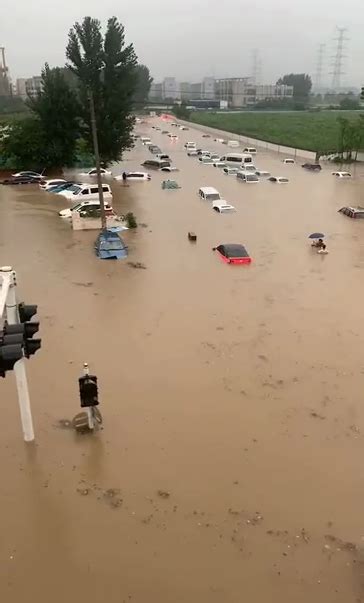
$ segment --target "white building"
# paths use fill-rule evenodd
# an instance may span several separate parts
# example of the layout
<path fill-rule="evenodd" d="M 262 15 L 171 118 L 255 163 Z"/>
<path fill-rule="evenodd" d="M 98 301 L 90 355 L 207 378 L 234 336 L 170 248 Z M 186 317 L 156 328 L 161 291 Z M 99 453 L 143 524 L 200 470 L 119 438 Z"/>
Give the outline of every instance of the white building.
<path fill-rule="evenodd" d="M 41 91 L 42 87 L 42 80 L 41 76 L 34 76 L 31 78 L 18 78 L 16 81 L 16 94 L 25 100 L 30 96 L 36 96 L 37 93 Z"/>
<path fill-rule="evenodd" d="M 162 83 L 162 99 L 171 99 L 176 100 L 180 99 L 180 89 L 179 84 L 174 77 L 165 77 Z"/>

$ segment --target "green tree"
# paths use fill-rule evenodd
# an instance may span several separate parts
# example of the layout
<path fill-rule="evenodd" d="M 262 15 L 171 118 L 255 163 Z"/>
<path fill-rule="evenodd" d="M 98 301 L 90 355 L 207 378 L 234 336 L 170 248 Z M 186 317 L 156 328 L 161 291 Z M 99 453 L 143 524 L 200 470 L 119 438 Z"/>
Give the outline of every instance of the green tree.
<path fill-rule="evenodd" d="M 344 110 L 356 110 L 360 108 L 360 104 L 358 100 L 355 98 L 346 97 L 340 101 L 340 108 Z"/>
<path fill-rule="evenodd" d="M 47 154 L 47 146 L 42 125 L 38 118 L 34 117 L 28 117 L 13 123 L 11 130 L 10 135 L 1 142 L 1 151 L 2 157 L 7 163 L 15 168 L 42 170 L 52 164 Z"/>
<path fill-rule="evenodd" d="M 290 73 L 292 74 L 287 74 L 282 77 L 277 81 L 277 85 L 286 85 L 293 86 L 293 95 L 294 99 L 301 100 L 308 100 L 309 95 L 312 87 L 312 81 L 310 76 L 306 74 L 298 74 Z"/>
<path fill-rule="evenodd" d="M 66 51 L 68 62 L 68 67 L 78 78 L 80 100 L 84 125 L 84 134 L 91 150 L 93 148 L 89 104 L 89 96 L 91 92 L 94 100 L 99 143 L 100 156 L 105 165 L 113 161 L 119 161 L 124 150 L 130 148 L 133 144 L 131 134 L 135 120 L 132 115 L 132 104 L 136 86 L 136 68 L 137 60 L 132 43 L 126 47 L 124 28 L 115 16 L 109 19 L 105 36 L 102 35 L 100 21 L 87 16 L 82 23 L 76 23 L 69 33 L 69 39 Z"/>
<path fill-rule="evenodd" d="M 47 63 L 42 71 L 42 89 L 34 98 L 29 98 L 27 104 L 31 110 L 39 119 L 46 143 L 46 151 L 52 166 L 68 166 L 74 164 L 76 143 L 79 133 L 79 108 L 76 94 L 72 91 L 59 68 L 51 69 Z"/>
<path fill-rule="evenodd" d="M 59 69 L 52 69 L 46 64 L 42 72 L 42 88 L 36 97 L 28 99 L 27 105 L 30 110 L 30 116 L 14 124 L 11 129 L 9 137 L 4 140 L 2 151 L 8 163 L 24 169 L 39 169 L 68 166 L 74 164 L 76 145 L 79 130 L 78 121 L 78 104 L 76 96 L 70 89 Z"/>
<path fill-rule="evenodd" d="M 187 107 L 186 103 L 182 102 L 181 104 L 177 104 L 173 105 L 172 111 L 177 118 L 187 120 L 187 122 L 190 118 L 191 112 Z"/>
<path fill-rule="evenodd" d="M 148 67 L 142 64 L 138 64 L 136 67 L 136 88 L 133 99 L 135 105 L 139 108 L 144 106 L 147 102 L 151 86 L 153 79 L 150 74 Z"/>

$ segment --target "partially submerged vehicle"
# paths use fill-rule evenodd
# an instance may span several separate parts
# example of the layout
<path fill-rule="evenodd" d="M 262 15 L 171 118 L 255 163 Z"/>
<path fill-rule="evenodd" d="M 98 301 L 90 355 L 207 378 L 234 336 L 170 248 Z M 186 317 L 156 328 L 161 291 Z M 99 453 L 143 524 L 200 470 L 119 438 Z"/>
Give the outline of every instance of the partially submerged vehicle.
<path fill-rule="evenodd" d="M 302 165 L 303 168 L 308 170 L 311 171 L 321 171 L 322 169 L 321 165 L 317 163 L 306 163 Z"/>
<path fill-rule="evenodd" d="M 240 244 L 221 244 L 212 250 L 217 251 L 221 258 L 225 263 L 234 264 L 250 264 L 252 260 L 244 246 Z"/>
<path fill-rule="evenodd" d="M 108 230 L 100 232 L 95 242 L 95 251 L 98 258 L 103 259 L 117 259 L 126 258 L 128 254 L 127 247 L 124 242 L 118 234 Z"/>
<path fill-rule="evenodd" d="M 356 218 L 363 219 L 364 217 L 364 207 L 358 206 L 356 207 L 344 206 L 337 211 L 351 218 L 358 219 Z"/>

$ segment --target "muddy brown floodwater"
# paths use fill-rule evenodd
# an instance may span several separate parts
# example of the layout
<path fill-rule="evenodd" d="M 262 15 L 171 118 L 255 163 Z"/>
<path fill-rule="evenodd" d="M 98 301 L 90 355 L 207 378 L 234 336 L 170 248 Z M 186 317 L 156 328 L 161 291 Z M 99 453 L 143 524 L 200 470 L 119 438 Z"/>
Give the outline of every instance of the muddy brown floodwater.
<path fill-rule="evenodd" d="M 364 600 L 364 481 L 363 328 L 364 270 L 364 223 L 337 214 L 338 207 L 363 201 L 364 171 L 357 167 L 353 181 L 335 180 L 328 165 L 320 174 L 307 173 L 299 166 L 282 165 L 282 156 L 260 152 L 255 160 L 258 167 L 290 178 L 289 185 L 246 185 L 185 155 L 182 144 L 190 139 L 209 149 L 227 150 L 193 130 L 181 133 L 177 144 L 145 125 L 139 128 L 170 154 L 181 171 L 176 176 L 182 190 L 161 190 L 162 173 L 154 173 L 151 182 L 114 185 L 114 208 L 119 212 L 133 210 L 142 226 L 124 236 L 131 250 L 127 261 L 110 262 L 96 260 L 91 246 L 96 233 L 73 233 L 56 213 L 68 204 L 32 188 L 0 188 L 0 264 L 12 264 L 18 273 L 20 299 L 39 304 L 43 349 L 27 363 L 36 433 L 36 446 L 23 444 L 13 374 L 0 381 L 1 413 L 1 477 L 0 600 L 9 603 L 74 603 L 214 603 L 269 602 L 357 603 Z M 76 436 L 65 423 L 79 411 L 77 380 L 85 360 L 98 375 L 104 430 L 95 436 Z M 228 267 L 210 249 L 221 242 L 244 243 L 254 259 L 250 267 Z M 214 185 L 238 212 L 220 216 L 196 196 L 200 185 Z M 328 256 L 313 254 L 306 236 L 316 230 L 327 233 Z M 139 144 L 113 172 L 138 167 L 150 153 Z M 196 245 L 186 239 L 190 229 L 199 236 Z M 134 269 L 128 261 L 145 264 L 146 270 Z"/>

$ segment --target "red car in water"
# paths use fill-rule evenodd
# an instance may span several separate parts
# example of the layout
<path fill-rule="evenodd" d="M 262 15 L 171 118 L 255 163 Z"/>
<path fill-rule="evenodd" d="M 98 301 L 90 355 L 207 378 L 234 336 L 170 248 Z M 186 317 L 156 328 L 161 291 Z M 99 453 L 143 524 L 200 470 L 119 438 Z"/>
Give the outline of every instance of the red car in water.
<path fill-rule="evenodd" d="M 212 250 L 217 251 L 221 258 L 225 263 L 234 264 L 250 264 L 252 260 L 244 246 L 240 244 L 221 244 Z"/>

